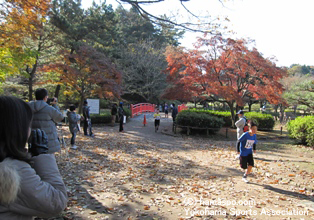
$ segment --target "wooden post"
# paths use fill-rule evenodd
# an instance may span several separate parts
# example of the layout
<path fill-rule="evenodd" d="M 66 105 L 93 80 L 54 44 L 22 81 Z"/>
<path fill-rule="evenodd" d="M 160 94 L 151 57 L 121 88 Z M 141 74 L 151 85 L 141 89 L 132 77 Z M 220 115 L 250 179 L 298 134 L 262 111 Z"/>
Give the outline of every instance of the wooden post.
<path fill-rule="evenodd" d="M 226 138 L 228 138 L 228 128 L 226 128 Z"/>
<path fill-rule="evenodd" d="M 282 129 L 283 131 L 282 125 L 280 129 L 281 131 L 281 136 L 282 134 Z"/>

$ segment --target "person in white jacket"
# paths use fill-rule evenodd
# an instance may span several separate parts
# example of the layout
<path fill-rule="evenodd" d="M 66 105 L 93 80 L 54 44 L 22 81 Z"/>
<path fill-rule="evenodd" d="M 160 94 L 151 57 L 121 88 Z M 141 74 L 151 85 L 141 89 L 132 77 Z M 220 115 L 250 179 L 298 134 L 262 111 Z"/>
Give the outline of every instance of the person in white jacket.
<path fill-rule="evenodd" d="M 238 139 L 242 136 L 243 132 L 244 134 L 243 129 L 246 123 L 246 118 L 244 116 L 244 112 L 241 110 L 237 112 L 237 114 L 239 118 L 238 122 L 237 120 L 235 124 L 235 125 L 237 128 L 237 139 Z"/>
<path fill-rule="evenodd" d="M 0 192 L 0 220 L 32 220 L 35 216 L 45 218 L 56 217 L 67 207 L 67 192 L 66 187 L 59 172 L 54 154 L 49 154 L 47 144 L 48 138 L 44 131 L 39 129 L 30 130 L 33 116 L 33 112 L 29 105 L 20 99 L 14 97 L 4 96 L 0 96 Z M 27 150 L 26 145 L 31 132 L 32 134 L 32 144 Z"/>
<path fill-rule="evenodd" d="M 240 150 L 239 146 L 240 144 L 239 140 L 242 135 L 244 132 L 243 130 L 246 123 L 246 117 L 245 119 L 243 110 L 239 110 L 237 113 L 237 114 L 239 118 L 238 122 L 237 120 L 235 124 L 235 125 L 237 128 L 237 140 L 236 147 L 238 154 L 240 154 Z M 239 155 L 236 157 L 239 158 Z"/>

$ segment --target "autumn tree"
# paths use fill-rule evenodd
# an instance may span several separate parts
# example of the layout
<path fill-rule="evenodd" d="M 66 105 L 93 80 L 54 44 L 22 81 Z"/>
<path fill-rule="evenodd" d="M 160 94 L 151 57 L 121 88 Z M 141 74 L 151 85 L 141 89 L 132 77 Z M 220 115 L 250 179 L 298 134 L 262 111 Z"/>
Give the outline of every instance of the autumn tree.
<path fill-rule="evenodd" d="M 235 120 L 235 106 L 244 106 L 245 102 L 245 98 L 250 97 L 257 99 L 264 99 L 271 103 L 277 103 L 281 101 L 281 95 L 283 91 L 282 84 L 278 81 L 285 75 L 286 70 L 279 68 L 270 60 L 265 58 L 258 52 L 256 48 L 249 49 L 249 43 L 241 38 L 241 40 L 225 39 L 220 36 L 216 36 L 209 39 L 205 38 L 200 38 L 195 46 L 195 50 L 184 51 L 181 55 L 169 53 L 167 57 L 168 63 L 168 71 L 170 75 L 177 74 L 183 75 L 179 82 L 184 84 L 190 89 L 205 99 L 211 99 L 218 102 L 225 102 L 229 107 L 232 115 L 233 125 Z M 176 84 L 177 80 L 172 83 Z"/>
<path fill-rule="evenodd" d="M 68 85 L 80 95 L 80 111 L 81 111 L 84 100 L 89 97 L 97 95 L 101 98 L 108 98 L 119 97 L 121 93 L 121 72 L 116 67 L 104 54 L 97 51 L 92 47 L 88 46 L 80 46 L 73 54 L 69 53 L 69 51 L 63 51 L 63 60 L 55 64 L 51 64 L 42 69 L 46 72 L 54 72 L 59 74 L 63 82 Z"/>
<path fill-rule="evenodd" d="M 21 68 L 23 68 L 27 65 L 31 65 L 35 63 L 35 53 L 27 48 L 24 47 L 25 40 L 26 38 L 35 39 L 42 29 L 42 25 L 45 21 L 45 17 L 50 7 L 50 1 L 44 0 L 5 0 L 0 2 L 0 17 L 1 21 L 0 30 L 0 43 L 1 47 L 0 52 L 0 80 L 4 80 L 6 74 L 10 74 L 19 73 Z"/>

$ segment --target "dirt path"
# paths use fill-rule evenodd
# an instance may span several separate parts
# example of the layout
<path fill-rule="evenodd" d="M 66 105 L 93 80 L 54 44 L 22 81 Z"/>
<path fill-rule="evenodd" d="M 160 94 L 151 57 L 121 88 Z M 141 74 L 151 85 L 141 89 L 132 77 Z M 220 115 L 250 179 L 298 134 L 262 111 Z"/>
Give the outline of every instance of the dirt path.
<path fill-rule="evenodd" d="M 292 146 L 287 139 L 263 140 L 258 144 L 259 150 L 255 157 L 256 168 L 254 168 L 254 176 L 249 178 L 251 184 L 246 184 L 241 180 L 242 172 L 235 157 L 234 141 L 180 135 L 176 137 L 162 134 L 160 130 L 155 134 L 152 115 L 147 113 L 147 125 L 143 127 L 143 116 L 132 119 L 125 125 L 125 133 L 119 133 L 117 124 L 113 128 L 109 126 L 94 127 L 95 139 L 78 135 L 77 142 L 79 149 L 75 151 L 71 150 L 68 156 L 63 152 L 58 158 L 62 174 L 68 187 L 69 199 L 69 205 L 67 209 L 59 219 L 237 219 L 241 218 L 254 219 L 314 219 L 314 179 L 313 150 L 304 147 Z M 161 129 L 165 133 L 169 132 L 172 122 L 170 118 L 161 120 Z M 67 128 L 64 128 L 65 140 L 69 144 L 70 135 Z"/>

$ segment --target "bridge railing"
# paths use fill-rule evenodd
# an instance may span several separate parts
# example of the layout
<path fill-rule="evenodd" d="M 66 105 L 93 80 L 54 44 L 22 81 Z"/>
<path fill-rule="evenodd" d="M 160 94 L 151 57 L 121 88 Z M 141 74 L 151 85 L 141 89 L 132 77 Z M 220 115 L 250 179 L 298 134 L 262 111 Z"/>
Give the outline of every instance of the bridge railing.
<path fill-rule="evenodd" d="M 155 104 L 145 103 L 140 103 L 136 104 L 131 104 L 131 117 L 133 117 L 140 114 L 147 112 L 154 112 L 155 110 Z"/>

